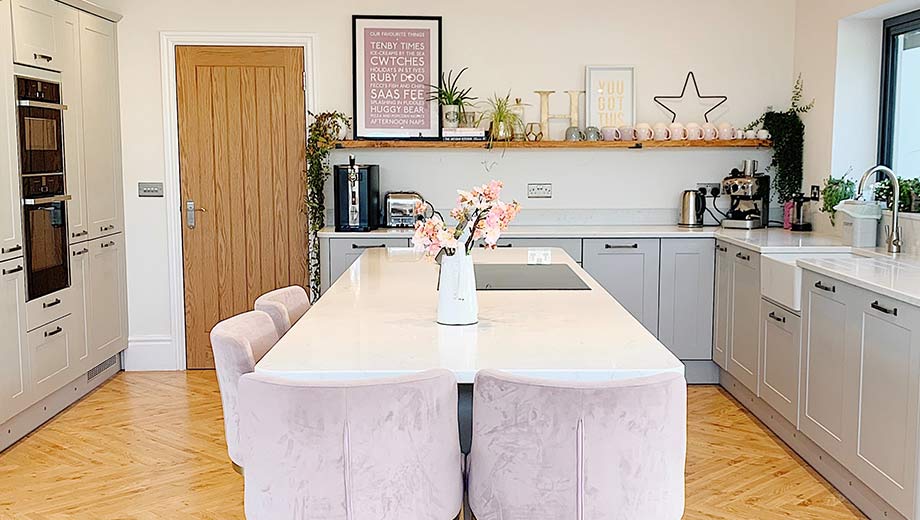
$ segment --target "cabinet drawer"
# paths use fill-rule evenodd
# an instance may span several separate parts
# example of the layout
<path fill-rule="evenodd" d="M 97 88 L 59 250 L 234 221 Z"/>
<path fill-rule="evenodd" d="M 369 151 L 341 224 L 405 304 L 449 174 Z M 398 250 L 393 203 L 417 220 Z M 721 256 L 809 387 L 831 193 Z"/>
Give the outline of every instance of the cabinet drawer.
<path fill-rule="evenodd" d="M 582 240 L 575 238 L 562 238 L 558 239 L 554 238 L 503 238 L 497 243 L 497 247 L 530 248 L 561 248 L 577 263 L 582 263 Z M 481 243 L 479 247 L 485 247 Z"/>
<path fill-rule="evenodd" d="M 71 352 L 76 346 L 73 342 L 81 340 L 83 332 L 82 325 L 75 323 L 73 317 L 68 316 L 27 333 L 27 341 L 30 359 L 32 388 L 34 392 L 33 401 L 41 400 L 68 383 L 78 375 L 73 368 Z"/>
<path fill-rule="evenodd" d="M 70 287 L 31 301 L 26 304 L 27 330 L 31 331 L 35 329 L 72 313 L 79 297 L 75 296 Z"/>
<path fill-rule="evenodd" d="M 335 282 L 366 250 L 376 248 L 410 247 L 410 238 L 379 238 L 357 237 L 353 238 L 338 238 L 330 239 L 329 248 L 329 260 L 330 284 Z"/>
<path fill-rule="evenodd" d="M 801 317 L 764 299 L 761 306 L 761 321 L 762 363 L 760 386 L 761 397 L 787 420 L 798 427 L 799 384 L 801 344 Z"/>
<path fill-rule="evenodd" d="M 658 335 L 660 246 L 660 239 L 585 239 L 583 243 L 583 263 L 585 270 L 607 290 L 610 294 L 654 335 Z"/>

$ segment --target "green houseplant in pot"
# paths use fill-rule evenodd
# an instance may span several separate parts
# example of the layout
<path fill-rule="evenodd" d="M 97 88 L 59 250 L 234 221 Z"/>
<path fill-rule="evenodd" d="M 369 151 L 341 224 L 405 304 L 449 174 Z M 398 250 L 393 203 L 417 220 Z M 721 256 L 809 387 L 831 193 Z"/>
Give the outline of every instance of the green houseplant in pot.
<path fill-rule="evenodd" d="M 320 268 L 320 255 L 318 233 L 325 225 L 325 210 L 324 189 L 325 183 L 330 174 L 329 156 L 344 130 L 350 127 L 350 118 L 339 112 L 324 112 L 319 114 L 310 114 L 314 119 L 309 128 L 306 152 L 307 169 L 305 177 L 306 188 L 305 193 L 305 210 L 308 222 L 308 267 L 311 301 L 314 302 L 319 298 L 321 289 Z"/>
<path fill-rule="evenodd" d="M 458 86 L 459 79 L 468 68 L 464 67 L 454 78 L 452 69 L 445 76 L 442 72 L 439 85 L 430 85 L 431 90 L 429 101 L 437 101 L 440 105 L 443 128 L 453 129 L 458 127 L 461 117 L 465 111 L 477 98 L 470 95 L 472 87 L 464 89 Z"/>
<path fill-rule="evenodd" d="M 490 141 L 507 141 L 512 139 L 516 127 L 522 126 L 522 121 L 520 116 L 515 110 L 510 98 L 510 90 L 504 97 L 494 94 L 488 101 L 489 108 L 485 116 L 491 120 L 490 137 Z"/>
<path fill-rule="evenodd" d="M 769 168 L 774 174 L 772 185 L 778 202 L 784 205 L 784 222 L 789 224 L 793 204 L 792 198 L 801 191 L 803 175 L 803 159 L 805 126 L 800 116 L 813 108 L 814 100 L 807 104 L 801 104 L 804 88 L 803 81 L 800 74 L 794 85 L 789 109 L 781 112 L 770 110 L 749 125 L 746 129 L 764 128 L 771 134 L 773 142 L 773 158 Z"/>
<path fill-rule="evenodd" d="M 835 226 L 836 211 L 834 208 L 842 201 L 855 198 L 856 186 L 854 181 L 848 178 L 849 172 L 839 178 L 835 178 L 831 173 L 825 181 L 821 193 L 822 202 L 821 211 L 828 214 L 831 224 Z"/>

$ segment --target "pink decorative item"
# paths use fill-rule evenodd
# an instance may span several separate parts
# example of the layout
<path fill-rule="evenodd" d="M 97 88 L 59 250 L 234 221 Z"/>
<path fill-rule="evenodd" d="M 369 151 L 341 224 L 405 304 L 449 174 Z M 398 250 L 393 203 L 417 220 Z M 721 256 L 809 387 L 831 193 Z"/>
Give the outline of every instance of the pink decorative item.
<path fill-rule="evenodd" d="M 794 201 L 786 201 L 783 206 L 783 225 L 784 229 L 789 230 L 792 228 L 792 217 L 794 209 Z"/>
<path fill-rule="evenodd" d="M 469 191 L 459 191 L 457 206 L 449 213 L 458 223 L 450 229 L 438 214 L 416 224 L 415 233 L 412 240 L 416 249 L 440 260 L 441 268 L 439 283 L 438 323 L 444 325 L 470 325 L 478 322 L 478 303 L 476 297 L 475 279 L 472 260 L 469 256 L 476 242 L 482 240 L 487 248 L 494 249 L 501 235 L 508 227 L 520 210 L 520 205 L 515 201 L 505 203 L 499 199 L 503 185 L 501 181 L 492 180 L 489 184 L 474 187 Z M 415 208 L 418 215 L 424 211 L 423 203 Z"/>

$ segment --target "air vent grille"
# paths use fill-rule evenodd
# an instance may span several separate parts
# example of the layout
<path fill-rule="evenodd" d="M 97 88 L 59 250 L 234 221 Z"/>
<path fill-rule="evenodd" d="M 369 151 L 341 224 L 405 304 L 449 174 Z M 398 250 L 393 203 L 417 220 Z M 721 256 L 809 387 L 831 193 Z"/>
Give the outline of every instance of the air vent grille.
<path fill-rule="evenodd" d="M 111 367 L 117 363 L 117 355 L 109 358 L 87 372 L 87 381 L 90 381 L 102 373 L 107 369 Z"/>

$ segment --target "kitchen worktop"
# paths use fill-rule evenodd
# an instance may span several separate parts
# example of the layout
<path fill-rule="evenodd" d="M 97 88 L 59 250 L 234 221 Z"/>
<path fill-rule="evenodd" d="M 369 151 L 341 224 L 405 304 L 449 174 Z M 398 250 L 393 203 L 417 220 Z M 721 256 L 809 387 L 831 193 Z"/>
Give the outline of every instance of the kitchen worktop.
<path fill-rule="evenodd" d="M 598 226 L 559 225 L 555 226 L 511 226 L 502 236 L 506 238 L 645 238 L 716 238 L 761 253 L 820 252 L 849 252 L 851 248 L 842 244 L 838 236 L 809 233 L 795 233 L 779 228 L 752 230 L 723 229 L 719 227 L 686 228 L 675 225 L 622 225 Z M 410 238 L 414 230 L 405 228 L 401 229 L 383 228 L 366 233 L 338 232 L 332 227 L 328 227 L 319 232 L 319 238 Z"/>
<path fill-rule="evenodd" d="M 908 255 L 891 256 L 881 250 L 868 249 L 870 250 L 855 250 L 854 255 L 832 256 L 821 258 L 798 259 L 797 265 L 802 268 L 878 293 L 909 304 L 920 306 L 920 258 Z"/>

